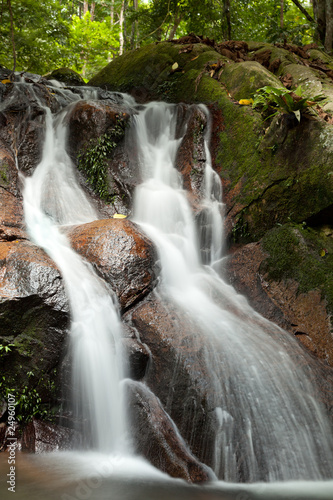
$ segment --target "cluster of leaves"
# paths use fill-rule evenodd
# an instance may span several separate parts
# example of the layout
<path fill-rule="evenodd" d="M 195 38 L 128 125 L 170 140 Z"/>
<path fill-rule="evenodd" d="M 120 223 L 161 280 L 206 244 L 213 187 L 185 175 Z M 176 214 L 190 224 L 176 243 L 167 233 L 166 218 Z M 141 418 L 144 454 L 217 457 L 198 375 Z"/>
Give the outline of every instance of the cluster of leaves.
<path fill-rule="evenodd" d="M 33 417 L 43 418 L 49 421 L 54 421 L 54 415 L 52 405 L 50 402 L 44 402 L 41 393 L 47 391 L 50 397 L 55 399 L 56 391 L 56 386 L 54 380 L 50 380 L 50 376 L 44 373 L 39 379 L 34 387 L 26 385 L 18 389 L 12 380 L 7 380 L 4 375 L 0 381 L 0 390 L 5 399 L 7 398 L 8 394 L 15 394 L 15 404 L 16 408 L 15 415 L 16 420 L 21 423 L 27 423 L 32 420 Z M 29 371 L 27 374 L 32 381 L 36 377 L 33 371 Z M 57 374 L 55 369 L 53 372 L 53 377 Z"/>
<path fill-rule="evenodd" d="M 151 42 L 176 38 L 192 32 L 204 35 L 219 41 L 229 39 L 267 41 L 265 42 L 286 41 L 293 43 L 310 43 L 313 38 L 314 27 L 296 6 L 292 0 L 283 0 L 283 12 L 284 22 L 281 27 L 281 3 L 274 0 L 202 0 L 198 2 L 194 0 L 134 0 L 130 3 L 119 0 L 42 0 L 9 0 L 13 15 L 15 47 L 17 58 L 17 70 L 34 72 L 43 74 L 57 68 L 66 66 L 82 74 L 83 78 L 89 78 L 116 56 L 120 49 L 120 33 L 124 42 L 124 50 L 129 50 Z M 0 63 L 9 68 L 13 68 L 11 17 L 5 1 L 0 12 Z M 311 15 L 313 8 L 302 1 Z"/>
<path fill-rule="evenodd" d="M 114 198 L 114 195 L 109 193 L 109 190 L 107 174 L 107 159 L 110 155 L 112 151 L 116 146 L 118 140 L 124 136 L 124 125 L 120 123 L 113 128 L 111 133 L 102 135 L 97 139 L 91 139 L 88 144 L 87 148 L 81 151 L 78 156 L 78 169 L 84 173 L 87 181 L 103 201 L 112 202 Z"/>
<path fill-rule="evenodd" d="M 305 96 L 300 85 L 294 91 L 288 90 L 285 88 L 277 88 L 270 86 L 264 86 L 256 91 L 253 101 L 252 108 L 260 107 L 264 111 L 271 109 L 274 111 L 269 117 L 271 117 L 282 112 L 295 115 L 298 121 L 300 121 L 302 113 L 319 102 L 326 98 L 322 95 L 318 95 L 314 97 Z"/>

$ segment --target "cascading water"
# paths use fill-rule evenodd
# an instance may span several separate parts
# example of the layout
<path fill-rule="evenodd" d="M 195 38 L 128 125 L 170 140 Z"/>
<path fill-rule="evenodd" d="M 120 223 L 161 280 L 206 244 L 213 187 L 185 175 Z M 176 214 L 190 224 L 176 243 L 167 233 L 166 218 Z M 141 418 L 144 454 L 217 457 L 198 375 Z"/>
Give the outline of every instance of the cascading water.
<path fill-rule="evenodd" d="M 216 274 L 212 268 L 201 264 L 195 222 L 182 185 L 181 175 L 174 167 L 177 150 L 181 140 L 176 138 L 177 106 L 161 103 L 149 103 L 134 119 L 132 132 L 136 137 L 143 182 L 136 190 L 134 206 L 134 218 L 155 243 L 160 255 L 162 274 L 161 294 L 181 307 L 201 329 L 207 364 L 215 381 L 214 393 L 216 418 L 219 423 L 215 438 L 214 469 L 217 476 L 229 481 L 264 481 L 331 478 L 333 474 L 333 444 L 324 410 L 314 398 L 315 390 L 301 367 L 296 366 L 288 352 L 299 348 L 293 338 L 255 313 L 248 305 L 244 298 L 240 296 Z M 203 205 L 212 227 L 221 226 L 221 187 L 211 167 L 206 143 L 207 164 L 205 178 L 206 190 Z M 221 234 L 210 232 L 210 256 L 204 262 L 212 264 L 220 258 Z"/>
<path fill-rule="evenodd" d="M 65 147 L 66 131 L 64 123 L 68 108 L 53 117 L 50 110 L 41 104 L 45 111 L 46 132 L 42 160 L 31 177 L 24 179 L 24 209 L 27 228 L 31 239 L 48 253 L 60 269 L 64 279 L 70 306 L 72 319 L 70 336 L 72 364 L 72 386 L 75 417 L 81 421 L 84 433 L 92 447 L 102 452 L 125 452 L 128 447 L 126 440 L 126 419 L 120 382 L 124 375 L 120 334 L 121 329 L 117 306 L 111 290 L 96 275 L 91 266 L 85 262 L 71 249 L 66 237 L 58 225 L 82 224 L 99 218 L 77 183 L 72 164 Z"/>

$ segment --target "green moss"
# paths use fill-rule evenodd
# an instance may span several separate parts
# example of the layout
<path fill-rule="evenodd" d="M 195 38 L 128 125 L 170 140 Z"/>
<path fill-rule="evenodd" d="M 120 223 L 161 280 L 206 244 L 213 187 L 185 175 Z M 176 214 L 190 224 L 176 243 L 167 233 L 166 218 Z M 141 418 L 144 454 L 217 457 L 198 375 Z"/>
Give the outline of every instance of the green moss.
<path fill-rule="evenodd" d="M 2 163 L 0 166 L 0 185 L 4 187 L 8 187 L 10 182 L 9 181 L 9 167 L 6 163 Z"/>
<path fill-rule="evenodd" d="M 252 97 L 257 89 L 266 85 L 277 87 L 281 86 L 279 80 L 266 69 L 257 62 L 253 61 L 248 61 L 239 63 L 226 65 L 221 75 L 221 80 L 226 86 L 234 98 L 238 100 L 241 99 L 247 99 Z"/>
<path fill-rule="evenodd" d="M 324 231 L 306 227 L 305 225 L 286 224 L 280 227 L 276 227 L 267 233 L 262 240 L 263 248 L 269 255 L 262 265 L 261 271 L 267 274 L 269 279 L 277 281 L 291 279 L 295 279 L 299 284 L 298 293 L 305 293 L 316 288 L 320 290 L 323 298 L 327 300 L 329 310 L 333 313 L 333 238 L 331 233 L 328 237 Z"/>

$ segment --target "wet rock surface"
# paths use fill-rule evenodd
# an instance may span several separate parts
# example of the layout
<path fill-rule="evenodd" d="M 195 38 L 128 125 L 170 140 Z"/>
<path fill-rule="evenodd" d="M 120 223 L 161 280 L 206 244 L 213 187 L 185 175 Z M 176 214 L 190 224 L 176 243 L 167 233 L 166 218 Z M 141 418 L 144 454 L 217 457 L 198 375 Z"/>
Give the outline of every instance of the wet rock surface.
<path fill-rule="evenodd" d="M 204 361 L 205 351 L 203 338 L 196 325 L 176 307 L 171 304 L 167 304 L 152 293 L 147 300 L 125 315 L 124 320 L 134 326 L 139 335 L 141 341 L 148 346 L 151 354 L 151 360 L 147 368 L 143 381 L 159 399 L 164 408 L 176 424 L 181 434 L 189 446 L 191 451 L 202 461 L 208 465 L 212 466 L 216 423 L 216 419 L 214 415 L 215 401 L 213 387 L 212 374 L 208 371 Z"/>
<path fill-rule="evenodd" d="M 21 439 L 22 445 L 22 451 L 40 454 L 40 453 L 60 451 L 73 449 L 75 443 L 77 443 L 78 434 L 74 430 L 44 421 L 34 419 L 26 425 L 23 431 Z"/>
<path fill-rule="evenodd" d="M 121 309 L 127 309 L 135 303 L 145 297 L 155 284 L 158 272 L 156 251 L 150 241 L 135 224 L 126 219 L 103 219 L 91 223 L 78 226 L 68 231 L 68 235 L 73 248 L 95 266 L 98 273 L 106 280 L 117 295 Z"/>
<path fill-rule="evenodd" d="M 53 369 L 57 368 L 63 352 L 64 342 L 68 332 L 69 313 L 66 295 L 59 271 L 45 252 L 28 241 L 22 240 L 0 242 L 0 262 L 1 266 L 0 281 L 0 343 L 10 348 L 2 356 L 2 373 L 8 385 L 14 382 L 18 390 L 25 388 L 31 388 L 43 380 L 43 385 L 40 389 L 46 399 L 55 397 L 49 391 L 51 381 L 57 379 Z M 19 381 L 16 380 L 19 373 Z"/>
<path fill-rule="evenodd" d="M 211 478 L 211 471 L 197 460 L 189 451 L 187 447 L 175 425 L 166 412 L 158 398 L 144 385 L 140 383 L 130 382 L 127 388 L 129 394 L 130 412 L 130 418 L 136 452 L 148 459 L 154 466 L 175 478 L 180 478 L 190 482 L 197 483 L 205 482 Z"/>

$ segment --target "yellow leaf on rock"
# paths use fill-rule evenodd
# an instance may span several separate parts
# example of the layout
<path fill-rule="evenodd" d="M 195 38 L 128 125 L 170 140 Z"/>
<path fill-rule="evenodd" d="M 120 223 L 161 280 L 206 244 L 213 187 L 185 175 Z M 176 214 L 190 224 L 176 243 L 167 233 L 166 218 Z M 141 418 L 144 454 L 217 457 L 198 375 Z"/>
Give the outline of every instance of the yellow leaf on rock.
<path fill-rule="evenodd" d="M 118 219 L 122 219 L 127 218 L 127 215 L 119 214 L 115 214 L 114 213 L 113 218 Z"/>
<path fill-rule="evenodd" d="M 175 71 L 178 67 L 179 66 L 177 62 L 175 62 L 172 66 L 172 70 Z"/>
<path fill-rule="evenodd" d="M 7 79 L 5 79 L 0 81 L 2 82 L 0 83 L 5 84 L 12 83 L 11 80 Z"/>
<path fill-rule="evenodd" d="M 242 99 L 237 102 L 241 105 L 252 105 L 253 103 L 253 99 Z"/>

